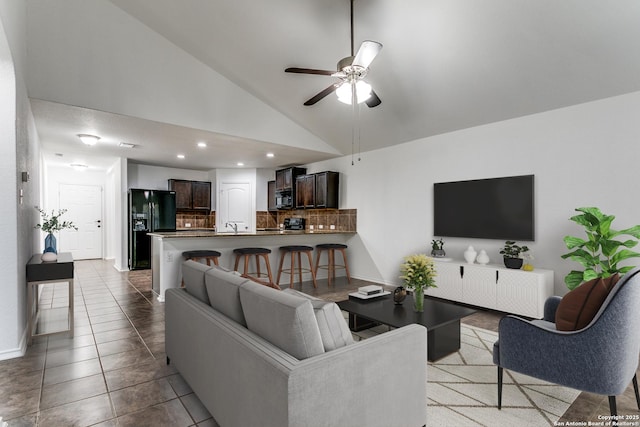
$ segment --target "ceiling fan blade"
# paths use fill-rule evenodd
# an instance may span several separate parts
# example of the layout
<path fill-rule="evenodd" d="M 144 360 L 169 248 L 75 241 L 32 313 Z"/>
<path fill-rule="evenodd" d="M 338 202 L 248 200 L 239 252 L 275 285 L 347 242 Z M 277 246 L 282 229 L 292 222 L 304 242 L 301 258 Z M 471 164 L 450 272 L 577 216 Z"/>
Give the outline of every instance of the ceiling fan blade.
<path fill-rule="evenodd" d="M 331 85 L 308 100 L 304 103 L 305 106 L 309 106 L 313 105 L 322 99 L 335 91 L 340 84 L 336 83 Z"/>
<path fill-rule="evenodd" d="M 361 45 L 353 60 L 352 65 L 360 66 L 364 68 L 368 68 L 371 63 L 378 54 L 383 47 L 381 43 L 373 41 L 365 40 Z"/>
<path fill-rule="evenodd" d="M 372 90 L 371 91 L 371 96 L 365 101 L 367 105 L 369 108 L 373 108 L 381 104 L 381 100 L 376 93 Z"/>
<path fill-rule="evenodd" d="M 286 71 L 284 72 L 293 73 L 311 74 L 316 75 L 325 75 L 330 76 L 336 72 L 334 71 L 333 71 L 303 68 L 291 67 L 284 70 Z"/>

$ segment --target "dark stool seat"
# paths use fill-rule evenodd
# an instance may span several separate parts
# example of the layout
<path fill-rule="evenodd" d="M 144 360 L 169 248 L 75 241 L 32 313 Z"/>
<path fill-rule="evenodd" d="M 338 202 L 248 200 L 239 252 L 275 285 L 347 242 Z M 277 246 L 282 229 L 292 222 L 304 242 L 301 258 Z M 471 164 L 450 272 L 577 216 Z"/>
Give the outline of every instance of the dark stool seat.
<path fill-rule="evenodd" d="M 186 260 L 193 260 L 198 261 L 201 259 L 205 259 L 208 265 L 212 265 L 210 264 L 211 260 L 215 265 L 218 265 L 218 259 L 221 255 L 221 253 L 217 251 L 213 250 L 193 250 L 187 251 L 182 252 L 182 256 L 186 258 Z"/>
<path fill-rule="evenodd" d="M 266 248 L 252 247 L 247 247 L 243 248 L 239 248 L 232 250 L 236 256 L 234 270 L 239 272 L 238 267 L 241 259 L 244 258 L 244 268 L 243 275 L 262 283 L 264 283 L 261 279 L 262 275 L 260 265 L 260 259 L 263 259 L 266 266 L 268 281 L 266 284 L 273 287 L 276 287 L 273 282 L 272 274 L 270 266 L 269 257 L 271 250 Z M 256 269 L 256 273 L 249 272 L 249 263 L 251 256 L 255 256 Z"/>
<path fill-rule="evenodd" d="M 346 253 L 345 251 L 348 247 L 348 245 L 336 243 L 327 243 L 316 245 L 316 253 L 317 251 L 315 267 L 316 275 L 319 268 L 328 269 L 328 284 L 330 286 L 333 279 L 335 279 L 335 272 L 336 268 L 345 269 L 345 271 L 348 283 L 351 283 Z M 335 251 L 339 251 L 342 255 L 343 261 L 343 265 L 336 265 L 335 260 Z M 327 251 L 328 257 L 328 263 L 320 266 L 320 258 L 324 250 Z"/>
<path fill-rule="evenodd" d="M 281 274 L 285 273 L 290 275 L 290 282 L 289 287 L 293 288 L 296 265 L 296 257 L 297 259 L 297 265 L 300 285 L 302 286 L 302 277 L 303 271 L 310 273 L 313 281 L 314 289 L 317 285 L 311 252 L 313 251 L 313 247 L 301 245 L 289 245 L 280 247 L 280 260 L 276 284 L 279 285 Z M 302 268 L 301 257 L 302 253 L 306 253 L 308 260 L 309 268 Z M 289 271 L 283 270 L 283 264 L 288 253 L 290 256 L 290 267 Z"/>

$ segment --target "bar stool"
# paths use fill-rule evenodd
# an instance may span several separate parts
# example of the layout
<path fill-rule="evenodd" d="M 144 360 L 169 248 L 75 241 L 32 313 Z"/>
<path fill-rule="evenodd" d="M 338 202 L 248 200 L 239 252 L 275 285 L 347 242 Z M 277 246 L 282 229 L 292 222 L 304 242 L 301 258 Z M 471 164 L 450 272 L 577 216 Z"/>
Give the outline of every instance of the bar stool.
<path fill-rule="evenodd" d="M 345 251 L 348 247 L 347 245 L 334 243 L 328 243 L 316 245 L 316 250 L 317 252 L 315 270 L 317 274 L 319 268 L 328 269 L 328 285 L 330 286 L 332 281 L 335 277 L 335 272 L 336 268 L 341 268 L 345 270 L 348 283 L 351 283 L 346 254 Z M 343 265 L 335 265 L 335 252 L 336 250 L 341 252 L 343 260 Z M 323 265 L 319 265 L 321 253 L 326 250 L 328 254 L 328 263 Z"/>
<path fill-rule="evenodd" d="M 290 282 L 289 287 L 293 288 L 296 265 L 296 254 L 297 257 L 299 280 L 301 287 L 302 285 L 302 277 L 303 271 L 311 273 L 311 275 L 313 282 L 314 288 L 317 288 L 315 273 L 311 253 L 314 247 L 297 245 L 281 246 L 280 249 L 280 260 L 276 284 L 280 285 L 280 277 L 283 272 L 290 275 Z M 308 258 L 309 267 L 308 269 L 302 268 L 301 259 L 301 254 L 305 252 Z M 283 264 L 287 254 L 290 254 L 290 271 L 283 271 Z"/>
<path fill-rule="evenodd" d="M 221 255 L 221 253 L 217 251 L 213 250 L 193 250 L 182 252 L 182 256 L 188 260 L 193 260 L 197 262 L 201 262 L 201 260 L 205 260 L 207 265 L 210 266 L 212 261 L 215 266 L 219 265 L 218 259 Z"/>
<path fill-rule="evenodd" d="M 260 270 L 260 259 L 262 258 L 264 261 L 267 269 L 268 281 L 267 285 L 272 285 L 273 283 L 272 274 L 268 255 L 271 253 L 271 250 L 266 248 L 249 247 L 245 248 L 239 248 L 232 250 L 236 255 L 234 270 L 239 272 L 238 268 L 241 258 L 244 258 L 244 268 L 243 275 L 262 282 L 260 279 L 262 274 Z M 251 255 L 255 256 L 256 268 L 256 273 L 249 273 L 249 263 Z"/>

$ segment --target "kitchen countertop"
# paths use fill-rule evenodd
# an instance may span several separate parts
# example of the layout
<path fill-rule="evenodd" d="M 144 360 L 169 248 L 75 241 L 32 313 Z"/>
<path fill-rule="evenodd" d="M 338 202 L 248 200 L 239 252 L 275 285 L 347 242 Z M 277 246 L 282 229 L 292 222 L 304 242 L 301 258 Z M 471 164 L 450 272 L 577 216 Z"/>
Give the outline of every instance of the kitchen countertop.
<path fill-rule="evenodd" d="M 149 233 L 149 236 L 155 236 L 165 238 L 181 238 L 204 237 L 244 237 L 267 236 L 292 235 L 304 235 L 317 234 L 321 235 L 328 234 L 356 234 L 356 232 L 350 231 L 326 230 L 287 230 L 283 231 L 277 230 L 261 230 L 251 233 L 215 232 L 217 231 L 203 230 L 180 230 L 173 232 L 161 232 Z"/>

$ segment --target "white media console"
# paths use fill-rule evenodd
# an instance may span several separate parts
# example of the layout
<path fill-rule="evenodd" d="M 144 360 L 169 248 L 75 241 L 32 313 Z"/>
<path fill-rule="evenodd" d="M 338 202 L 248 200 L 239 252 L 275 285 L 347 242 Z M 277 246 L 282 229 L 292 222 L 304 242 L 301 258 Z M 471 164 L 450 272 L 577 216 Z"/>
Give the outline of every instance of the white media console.
<path fill-rule="evenodd" d="M 437 288 L 430 288 L 426 291 L 427 295 L 472 305 L 533 318 L 542 318 L 544 314 L 544 304 L 547 298 L 553 295 L 554 285 L 554 271 L 538 269 L 532 271 L 516 270 L 493 264 L 484 265 L 453 261 L 444 261 L 434 258 L 437 273 L 436 280 Z"/>

